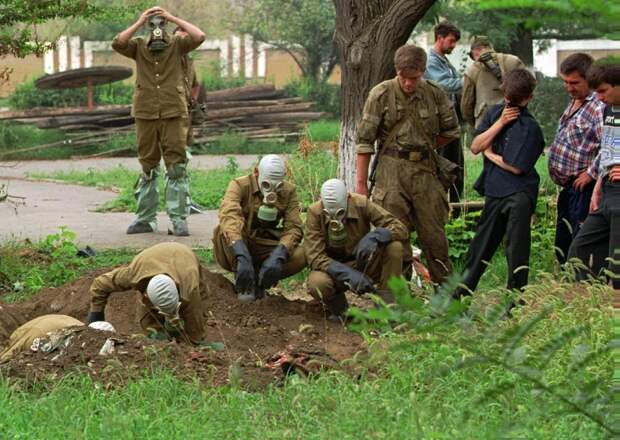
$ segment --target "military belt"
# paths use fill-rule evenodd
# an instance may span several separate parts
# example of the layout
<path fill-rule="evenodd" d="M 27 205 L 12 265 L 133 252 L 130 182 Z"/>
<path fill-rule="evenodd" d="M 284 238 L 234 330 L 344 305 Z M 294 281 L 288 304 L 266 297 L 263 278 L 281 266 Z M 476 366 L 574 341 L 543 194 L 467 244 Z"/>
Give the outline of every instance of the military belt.
<path fill-rule="evenodd" d="M 427 150 L 421 151 L 416 151 L 400 150 L 393 148 L 387 148 L 383 153 L 385 155 L 401 159 L 403 159 L 415 162 L 421 161 L 429 158 L 429 153 Z"/>

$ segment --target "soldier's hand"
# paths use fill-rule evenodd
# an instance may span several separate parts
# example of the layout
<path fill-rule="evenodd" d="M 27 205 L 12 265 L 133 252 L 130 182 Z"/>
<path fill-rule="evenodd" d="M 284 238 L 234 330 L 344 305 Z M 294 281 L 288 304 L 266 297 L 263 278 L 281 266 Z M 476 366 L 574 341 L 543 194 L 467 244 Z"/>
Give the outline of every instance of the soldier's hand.
<path fill-rule="evenodd" d="M 506 125 L 513 121 L 517 119 L 520 113 L 520 111 L 519 107 L 511 107 L 505 106 L 501 114 L 500 119 L 502 125 Z"/>
<path fill-rule="evenodd" d="M 151 16 L 157 15 L 161 15 L 162 11 L 165 12 L 162 8 L 161 8 L 157 6 L 150 8 L 143 12 L 139 20 L 141 24 L 145 24 Z"/>
<path fill-rule="evenodd" d="M 357 246 L 356 252 L 357 267 L 362 268 L 367 266 L 372 255 L 374 255 L 380 245 L 387 245 L 392 239 L 392 234 L 387 228 L 376 228 L 365 235 L 359 242 Z"/>
<path fill-rule="evenodd" d="M 289 257 L 288 250 L 284 245 L 280 244 L 275 248 L 267 259 L 263 263 L 258 275 L 258 284 L 261 288 L 268 289 L 276 285 L 282 276 L 283 266 Z"/>
<path fill-rule="evenodd" d="M 232 244 L 232 248 L 235 255 L 237 265 L 235 275 L 235 289 L 238 294 L 244 294 L 253 293 L 255 282 L 255 273 L 251 255 L 246 245 L 243 240 L 237 240 Z"/>
<path fill-rule="evenodd" d="M 613 168 L 609 171 L 609 175 L 608 177 L 611 182 L 616 182 L 620 180 L 620 165 L 616 165 L 612 167 Z"/>
<path fill-rule="evenodd" d="M 355 294 L 362 295 L 366 293 L 376 293 L 376 290 L 373 284 L 366 275 L 356 270 L 352 269 L 349 275 L 350 279 L 349 282 L 350 288 Z"/>
<path fill-rule="evenodd" d="M 586 172 L 588 171 L 583 171 L 575 180 L 573 183 L 573 187 L 578 190 L 583 191 L 589 183 L 590 184 L 593 180 L 593 178 Z"/>
<path fill-rule="evenodd" d="M 368 197 L 368 188 L 366 183 L 358 183 L 356 190 L 356 193 L 363 195 L 367 197 Z"/>

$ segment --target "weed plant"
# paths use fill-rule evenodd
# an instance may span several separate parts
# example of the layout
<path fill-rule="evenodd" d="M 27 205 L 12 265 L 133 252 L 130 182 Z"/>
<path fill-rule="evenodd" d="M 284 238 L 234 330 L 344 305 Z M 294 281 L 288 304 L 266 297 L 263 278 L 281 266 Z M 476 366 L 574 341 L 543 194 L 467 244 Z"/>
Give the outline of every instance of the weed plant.
<path fill-rule="evenodd" d="M 12 95 L 9 96 L 8 101 L 10 107 L 17 110 L 25 110 L 37 107 L 66 107 L 85 106 L 87 98 L 86 87 L 80 88 L 57 90 L 38 89 L 34 84 L 34 81 L 29 81 L 18 85 Z M 95 86 L 93 90 L 94 94 L 94 102 L 98 105 L 127 105 L 131 104 L 133 93 L 133 86 L 124 82 L 117 82 L 105 85 Z"/>

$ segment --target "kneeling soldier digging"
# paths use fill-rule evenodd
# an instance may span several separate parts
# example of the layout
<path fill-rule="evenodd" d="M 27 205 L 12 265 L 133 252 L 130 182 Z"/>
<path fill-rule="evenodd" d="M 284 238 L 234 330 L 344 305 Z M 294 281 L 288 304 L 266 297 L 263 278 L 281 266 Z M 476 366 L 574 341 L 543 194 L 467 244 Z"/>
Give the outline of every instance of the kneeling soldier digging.
<path fill-rule="evenodd" d="M 401 276 L 402 271 L 403 249 L 401 241 L 407 240 L 408 232 L 404 225 L 387 211 L 361 195 L 348 193 L 343 181 L 336 179 L 330 179 L 324 183 L 321 189 L 321 200 L 310 206 L 308 212 L 304 245 L 307 261 L 312 270 L 307 281 L 308 292 L 315 298 L 321 300 L 326 306 L 330 315 L 329 319 L 335 321 L 340 319 L 349 306 L 344 293 L 349 289 L 357 294 L 372 293 L 376 292 L 373 283 L 379 282 L 379 295 L 387 302 L 392 302 L 393 298 L 387 289 L 387 281 L 392 276 Z M 371 231 L 371 225 L 376 227 Z"/>

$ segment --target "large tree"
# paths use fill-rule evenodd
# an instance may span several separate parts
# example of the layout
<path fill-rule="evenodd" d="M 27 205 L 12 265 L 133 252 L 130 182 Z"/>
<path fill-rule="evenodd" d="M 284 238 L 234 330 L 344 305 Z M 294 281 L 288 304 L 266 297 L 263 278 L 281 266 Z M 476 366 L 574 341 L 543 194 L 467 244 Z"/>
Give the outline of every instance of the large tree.
<path fill-rule="evenodd" d="M 342 109 L 341 132 L 339 150 L 340 175 L 350 188 L 354 188 L 356 155 L 355 144 L 358 123 L 361 117 L 364 103 L 370 89 L 380 82 L 394 76 L 393 57 L 397 48 L 406 43 L 416 25 L 436 0 L 333 0 L 336 10 L 336 40 L 342 72 L 341 88 L 342 94 L 341 105 Z"/>
<path fill-rule="evenodd" d="M 331 0 L 242 0 L 240 12 L 235 20 L 236 28 L 245 33 L 252 35 L 255 40 L 266 43 L 283 50 L 289 53 L 299 67 L 304 78 L 313 82 L 322 82 L 326 81 L 337 62 L 337 56 L 333 42 L 333 35 L 335 23 L 335 11 Z"/>

